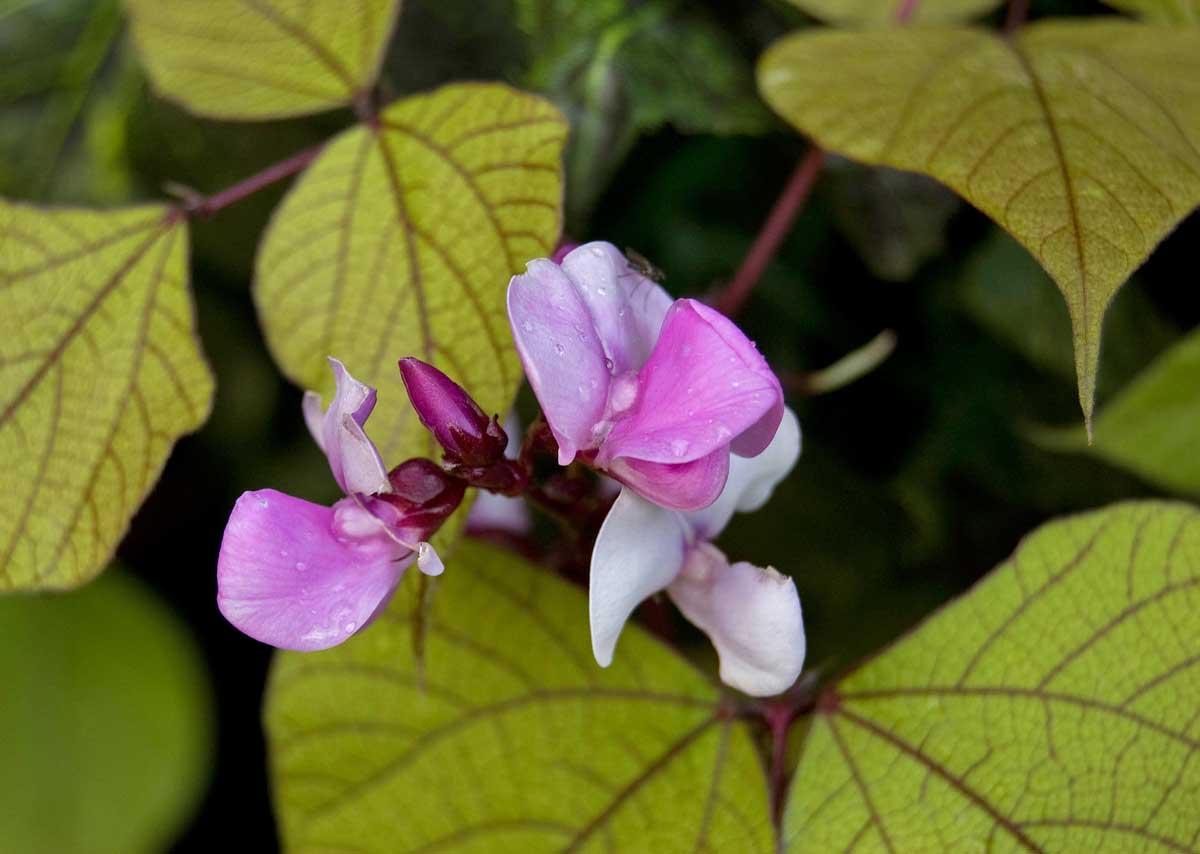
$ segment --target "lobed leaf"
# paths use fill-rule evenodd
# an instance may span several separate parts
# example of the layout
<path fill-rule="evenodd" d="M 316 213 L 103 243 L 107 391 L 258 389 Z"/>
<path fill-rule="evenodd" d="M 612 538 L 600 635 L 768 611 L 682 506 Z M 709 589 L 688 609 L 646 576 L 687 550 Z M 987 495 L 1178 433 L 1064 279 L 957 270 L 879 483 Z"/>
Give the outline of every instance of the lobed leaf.
<path fill-rule="evenodd" d="M 368 631 L 333 650 L 312 654 L 283 653 L 277 657 L 267 693 L 266 724 L 271 751 L 276 810 L 287 851 L 465 852 L 531 854 L 538 852 L 766 852 L 773 849 L 765 779 L 748 730 L 722 711 L 719 690 L 681 659 L 631 625 L 622 639 L 622 655 L 614 667 L 601 670 L 591 657 L 584 596 L 576 589 L 496 547 L 465 542 L 434 597 L 427 635 L 423 684 L 415 671 L 407 622 L 415 585 L 407 582 L 398 602 Z"/>
<path fill-rule="evenodd" d="M 567 128 L 559 112 L 545 101 L 499 84 L 457 84 L 392 104 L 380 114 L 378 127 L 357 126 L 334 139 L 290 191 L 273 218 L 260 247 L 254 295 L 269 346 L 285 374 L 302 387 L 332 394 L 332 380 L 325 356 L 337 355 L 356 377 L 380 390 L 370 432 L 389 464 L 433 452 L 432 441 L 409 406 L 396 360 L 411 354 L 435 365 L 469 390 L 488 413 L 507 413 L 522 377 L 507 325 L 505 300 L 508 281 L 529 259 L 551 255 L 560 230 L 562 193 L 561 152 Z"/>
<path fill-rule="evenodd" d="M 999 6 L 1004 0 L 896 0 L 794 0 L 788 1 L 808 14 L 827 22 L 843 26 L 889 27 L 904 23 L 935 24 L 960 22 L 980 17 Z M 899 22 L 899 16 L 906 4 L 912 9 L 908 22 Z"/>
<path fill-rule="evenodd" d="M 347 104 L 374 85 L 400 6 L 399 0 L 346 0 L 334 3 L 268 0 L 125 0 L 135 41 L 153 85 L 160 94 L 201 115 L 223 119 L 249 120 L 278 118 L 308 114 Z"/>
<path fill-rule="evenodd" d="M 1139 501 L 1047 524 L 1024 539 L 1011 558 L 970 591 L 843 681 L 814 717 L 785 809 L 784 836 L 788 851 L 1193 851 L 1200 839 L 1200 764 L 1194 762 L 1200 741 L 1200 512 L 1188 505 Z"/>
<path fill-rule="evenodd" d="M 1157 359 L 1098 413 L 1093 444 L 1089 445 L 1079 431 L 1068 428 L 1039 432 L 1034 440 L 1052 449 L 1085 452 L 1132 472 L 1157 486 L 1183 494 L 1200 495 L 1200 457 L 1195 452 L 1197 427 L 1200 423 L 1200 329 L 1190 333 Z"/>
<path fill-rule="evenodd" d="M 865 162 L 921 172 L 943 181 L 1013 234 L 1050 273 L 1066 300 L 1071 315 L 1080 403 L 1089 423 L 1093 407 L 1102 320 L 1112 296 L 1168 232 L 1200 202 L 1200 30 L 1150 27 L 1119 20 L 1036 23 L 1007 40 L 981 30 L 918 28 L 882 33 L 801 32 L 774 44 L 761 61 L 759 83 L 765 97 L 779 113 L 821 145 Z"/>
<path fill-rule="evenodd" d="M 154 205 L 100 213 L 74 209 L 45 209 L 0 202 L 0 315 L 6 319 L 6 333 L 0 337 L 0 461 L 7 485 L 0 495 L 0 590 L 70 588 L 88 581 L 105 567 L 137 508 L 153 486 L 177 437 L 198 428 L 207 418 L 213 395 L 213 380 L 199 347 L 187 278 L 187 227 L 165 207 Z"/>
<path fill-rule="evenodd" d="M 208 775 L 213 736 L 211 700 L 200 655 L 187 631 L 166 607 L 130 577 L 112 571 L 94 585 L 66 596 L 11 596 L 0 599 L 0 680 L 6 696 L 0 707 L 4 773 L 0 777 L 0 851 L 66 854 L 140 854 L 166 850 L 197 806 Z"/>

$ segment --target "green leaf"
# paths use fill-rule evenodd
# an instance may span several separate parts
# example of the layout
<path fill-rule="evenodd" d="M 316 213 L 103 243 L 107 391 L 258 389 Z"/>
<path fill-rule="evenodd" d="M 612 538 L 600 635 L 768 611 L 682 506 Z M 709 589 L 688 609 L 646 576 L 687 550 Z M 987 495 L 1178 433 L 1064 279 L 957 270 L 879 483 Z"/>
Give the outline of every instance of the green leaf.
<path fill-rule="evenodd" d="M 0 851 L 66 854 L 136 854 L 165 851 L 196 807 L 208 776 L 212 736 L 211 703 L 202 661 L 186 629 L 145 588 L 121 572 L 110 572 L 98 583 L 66 596 L 11 596 L 0 599 L 0 680 L 6 696 L 0 707 L 0 729 L 4 734 L 4 772 L 0 777 Z"/>
<path fill-rule="evenodd" d="M 804 32 L 787 37 L 767 51 L 760 65 L 760 89 L 778 112 L 821 145 L 859 160 L 925 173 L 944 182 L 1014 235 L 1051 274 L 1066 300 L 1072 320 L 1079 397 L 1086 420 L 1092 415 L 1103 313 L 1116 291 L 1169 231 L 1200 202 L 1200 30 L 1155 28 L 1122 21 L 1041 22 L 1008 39 L 972 29 L 909 29 L 884 33 Z"/>
<path fill-rule="evenodd" d="M 1108 5 L 1136 15 L 1150 22 L 1159 23 L 1181 23 L 1200 24 L 1200 0 L 1104 0 Z"/>
<path fill-rule="evenodd" d="M 346 104 L 372 88 L 400 7 L 398 0 L 349 0 L 332 4 L 284 0 L 125 0 L 134 39 L 156 91 L 196 113 L 215 118 L 241 120 L 267 119 L 310 114 Z"/>
<path fill-rule="evenodd" d="M 913 10 L 907 23 L 931 24 L 960 22 L 980 17 L 1000 5 L 1003 0 L 914 0 L 837 0 L 788 0 L 793 4 L 808 14 L 830 23 L 845 26 L 887 27 L 899 24 L 899 14 L 906 4 Z"/>
<path fill-rule="evenodd" d="M 40 208 L 0 202 L 0 312 L 9 331 L 0 338 L 0 461 L 7 485 L 0 495 L 0 590 L 70 588 L 91 579 L 107 564 L 130 519 L 155 482 L 176 439 L 204 423 L 212 402 L 213 380 L 200 350 L 188 285 L 186 224 L 162 206 L 153 205 L 106 212 Z"/>
<path fill-rule="evenodd" d="M 1121 505 L 1047 524 L 1024 539 L 1012 557 L 969 592 L 842 682 L 815 714 L 785 809 L 784 833 L 788 851 L 1192 851 L 1200 832 L 1195 793 L 1200 784 L 1200 713 L 1200 512 L 1186 505 L 1146 501 Z"/>
<path fill-rule="evenodd" d="M 566 157 L 572 219 L 580 221 L 606 186 L 639 136 L 668 124 L 685 133 L 743 134 L 764 132 L 773 122 L 756 97 L 752 67 L 724 26 L 701 11 L 667 0 L 637 3 L 626 0 L 516 0 L 517 18 L 533 49 L 533 58 L 524 78 L 527 85 L 546 94 L 568 114 L 573 132 Z"/>
<path fill-rule="evenodd" d="M 459 84 L 396 102 L 382 112 L 378 128 L 356 126 L 335 138 L 294 186 L 277 211 L 260 247 L 254 295 L 270 348 L 285 374 L 301 387 L 332 393 L 332 379 L 325 356 L 338 356 L 357 378 L 379 389 L 378 403 L 371 420 L 371 435 L 389 462 L 432 452 L 432 441 L 407 402 L 396 361 L 411 354 L 435 365 L 469 390 L 488 413 L 507 412 L 522 378 L 506 319 L 505 297 L 508 280 L 531 259 L 551 255 L 560 230 L 562 189 L 560 156 L 567 129 L 560 113 L 545 101 L 498 84 Z"/>
<path fill-rule="evenodd" d="M 591 657 L 584 594 L 502 550 L 475 542 L 463 545 L 434 597 L 422 686 L 414 670 L 407 620 L 415 585 L 409 578 L 397 601 L 373 627 L 337 649 L 312 654 L 282 653 L 276 660 L 267 695 L 266 722 L 271 751 L 276 810 L 287 851 L 387 852 L 446 851 L 527 854 L 570 851 L 765 853 L 773 848 L 763 771 L 746 726 L 722 711 L 720 691 L 686 663 L 633 625 L 626 629 L 616 665 L 601 670 Z"/>
<path fill-rule="evenodd" d="M 1033 437 L 1038 443 L 1055 450 L 1085 452 L 1125 469 L 1164 489 L 1185 494 L 1200 495 L 1200 457 L 1195 453 L 1197 428 L 1200 423 L 1200 331 L 1196 329 L 1156 360 L 1097 415 L 1093 444 L 1089 445 L 1080 430 L 1068 428 L 1038 432 Z"/>

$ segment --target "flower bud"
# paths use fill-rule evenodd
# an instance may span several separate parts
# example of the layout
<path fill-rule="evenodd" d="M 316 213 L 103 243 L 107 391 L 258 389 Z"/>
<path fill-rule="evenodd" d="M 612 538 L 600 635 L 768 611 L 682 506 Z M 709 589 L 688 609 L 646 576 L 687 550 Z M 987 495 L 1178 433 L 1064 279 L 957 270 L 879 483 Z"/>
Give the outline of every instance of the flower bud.
<path fill-rule="evenodd" d="M 458 507 L 463 497 L 466 485 L 463 481 L 444 472 L 438 465 L 427 459 L 414 458 L 402 463 L 391 471 L 388 476 L 393 491 L 374 497 L 372 510 L 406 542 L 415 543 L 429 539 Z M 382 512 L 385 504 L 388 512 Z"/>
<path fill-rule="evenodd" d="M 400 372 L 411 402 L 421 422 L 432 434 L 445 451 L 449 462 L 474 467 L 490 466 L 503 458 L 507 437 L 495 417 L 489 418 L 465 390 L 436 368 L 415 358 L 409 357 L 399 361 Z"/>

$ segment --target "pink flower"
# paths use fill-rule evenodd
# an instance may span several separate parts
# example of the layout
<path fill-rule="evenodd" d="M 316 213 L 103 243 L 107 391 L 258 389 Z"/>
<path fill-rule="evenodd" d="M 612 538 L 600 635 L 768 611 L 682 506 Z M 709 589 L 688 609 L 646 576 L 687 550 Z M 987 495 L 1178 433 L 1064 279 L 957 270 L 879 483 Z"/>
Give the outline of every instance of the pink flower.
<path fill-rule="evenodd" d="M 794 414 L 787 409 L 777 434 L 765 452 L 753 459 L 734 458 L 725 487 L 717 501 L 700 511 L 682 513 L 648 502 L 628 487 L 622 490 L 604 523 L 595 544 L 590 571 L 589 609 L 594 656 L 602 666 L 610 665 L 622 627 L 641 601 L 664 589 L 686 617 L 709 636 L 718 651 L 722 681 L 748 694 L 761 697 L 777 694 L 791 686 L 802 669 L 806 647 L 800 603 L 793 581 L 770 567 L 763 569 L 745 562 L 732 563 L 709 541 L 718 535 L 735 512 L 758 510 L 794 465 L 800 450 L 800 429 Z"/>
<path fill-rule="evenodd" d="M 702 508 L 717 499 L 728 475 L 731 453 L 752 457 L 768 446 L 780 422 L 784 406 L 779 382 L 755 347 L 732 322 L 714 310 L 689 298 L 673 302 L 662 288 L 638 273 L 612 244 L 596 242 L 575 248 L 558 265 L 547 259 L 530 261 L 525 274 L 513 277 L 508 290 L 508 315 L 521 361 L 559 447 L 559 464 L 568 465 L 577 455 L 659 505 L 682 510 Z"/>
<path fill-rule="evenodd" d="M 218 559 L 218 608 L 235 627 L 252 637 L 277 647 L 307 651 L 336 646 L 371 622 L 389 601 L 407 567 L 415 560 L 422 571 L 436 576 L 444 567 L 427 540 L 461 501 L 464 487 L 428 460 L 410 460 L 388 473 L 377 449 L 362 429 L 375 404 L 376 392 L 353 378 L 338 359 L 329 358 L 336 380 L 335 398 L 324 412 L 318 394 L 307 392 L 302 409 L 311 434 L 327 456 L 333 476 L 347 496 L 328 508 L 269 489 L 244 493 L 236 503 L 225 530 Z"/>

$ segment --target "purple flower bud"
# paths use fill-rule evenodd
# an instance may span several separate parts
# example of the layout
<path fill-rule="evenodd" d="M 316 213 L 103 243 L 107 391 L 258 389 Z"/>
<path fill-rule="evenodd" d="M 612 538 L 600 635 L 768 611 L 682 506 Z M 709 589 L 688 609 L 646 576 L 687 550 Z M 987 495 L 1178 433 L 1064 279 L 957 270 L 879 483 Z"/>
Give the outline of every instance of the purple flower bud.
<path fill-rule="evenodd" d="M 445 451 L 449 462 L 474 467 L 490 466 L 503 458 L 507 437 L 495 417 L 489 418 L 465 390 L 436 368 L 413 357 L 400 359 L 399 365 L 402 378 L 413 406 L 421 422 L 433 435 Z"/>
<path fill-rule="evenodd" d="M 392 515 L 387 524 L 406 542 L 418 542 L 428 540 L 458 507 L 464 495 L 466 484 L 460 479 L 446 473 L 429 459 L 413 458 L 396 467 L 387 475 L 393 491 L 374 498 L 375 505 L 387 505 Z M 385 518 L 388 514 L 379 512 L 381 508 L 376 507 L 377 514 Z"/>

